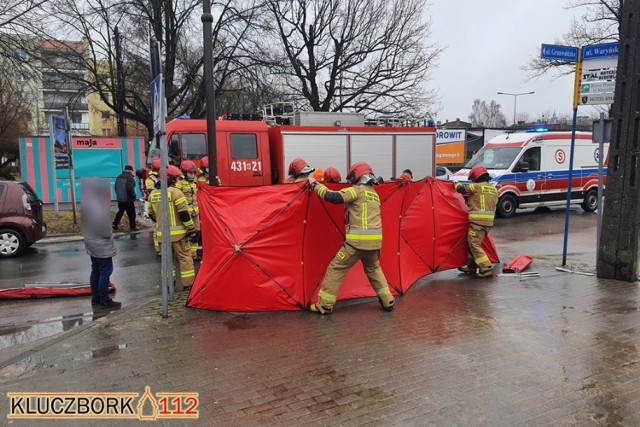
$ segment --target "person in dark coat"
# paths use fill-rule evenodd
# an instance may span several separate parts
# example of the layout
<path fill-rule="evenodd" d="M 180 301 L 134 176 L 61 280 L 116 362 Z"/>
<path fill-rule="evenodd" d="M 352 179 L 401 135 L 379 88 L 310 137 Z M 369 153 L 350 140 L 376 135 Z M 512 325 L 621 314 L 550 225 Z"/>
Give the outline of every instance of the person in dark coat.
<path fill-rule="evenodd" d="M 121 219 L 124 213 L 126 212 L 129 220 L 131 231 L 137 231 L 135 206 L 136 194 L 135 189 L 136 185 L 134 176 L 135 172 L 132 166 L 127 165 L 122 173 L 116 178 L 115 189 L 118 205 L 118 211 L 115 217 L 112 225 L 114 231 L 117 230 Z"/>

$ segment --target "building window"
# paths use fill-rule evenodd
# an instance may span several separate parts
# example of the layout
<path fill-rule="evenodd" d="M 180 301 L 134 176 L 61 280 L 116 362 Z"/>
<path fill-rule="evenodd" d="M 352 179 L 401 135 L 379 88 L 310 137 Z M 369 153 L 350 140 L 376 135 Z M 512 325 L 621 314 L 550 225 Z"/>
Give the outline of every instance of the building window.
<path fill-rule="evenodd" d="M 82 121 L 82 114 L 80 113 L 72 112 L 71 115 L 71 121 L 74 123 L 81 123 Z"/>
<path fill-rule="evenodd" d="M 108 111 L 103 111 L 102 110 L 101 115 L 102 120 L 109 120 L 110 118 L 110 112 Z"/>
<path fill-rule="evenodd" d="M 102 136 L 111 136 L 109 135 L 110 133 L 110 129 L 106 128 L 102 128 Z"/>

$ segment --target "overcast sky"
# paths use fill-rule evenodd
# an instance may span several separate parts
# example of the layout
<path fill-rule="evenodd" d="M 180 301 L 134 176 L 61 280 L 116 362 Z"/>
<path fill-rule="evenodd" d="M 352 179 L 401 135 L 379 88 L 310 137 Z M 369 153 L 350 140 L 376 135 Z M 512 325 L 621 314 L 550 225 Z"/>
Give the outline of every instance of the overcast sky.
<path fill-rule="evenodd" d="M 549 111 L 562 115 L 572 115 L 573 75 L 556 79 L 550 74 L 525 83 L 528 74 L 520 69 L 534 55 L 539 56 L 541 43 L 552 44 L 566 32 L 573 16 L 581 16 L 583 9 L 566 9 L 566 0 L 431 0 L 430 12 L 434 41 L 447 47 L 440 57 L 438 66 L 432 73 L 431 86 L 439 90 L 441 108 L 435 119 L 443 121 L 459 119 L 467 121 L 475 98 L 487 101 L 495 100 L 500 104 L 509 124 L 513 121 L 514 96 L 497 95 L 498 92 L 518 93 L 536 91 L 533 95 L 517 96 L 517 116 L 522 112 L 529 113 L 532 120 Z M 588 112 L 587 107 L 580 107 L 579 114 Z"/>

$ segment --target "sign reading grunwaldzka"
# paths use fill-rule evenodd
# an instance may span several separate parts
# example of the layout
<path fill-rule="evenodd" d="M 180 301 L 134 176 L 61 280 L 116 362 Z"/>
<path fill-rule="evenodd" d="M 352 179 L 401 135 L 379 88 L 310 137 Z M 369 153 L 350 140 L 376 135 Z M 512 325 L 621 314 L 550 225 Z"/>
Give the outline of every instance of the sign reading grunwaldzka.
<path fill-rule="evenodd" d="M 51 116 L 50 119 L 50 138 L 53 143 L 55 163 L 55 169 L 69 169 L 70 164 L 69 161 L 69 147 L 68 145 L 66 121 L 63 117 Z"/>
<path fill-rule="evenodd" d="M 578 59 L 578 48 L 570 46 L 554 45 L 546 44 L 542 44 L 541 49 L 541 58 L 543 59 L 558 60 L 572 62 L 576 62 Z"/>

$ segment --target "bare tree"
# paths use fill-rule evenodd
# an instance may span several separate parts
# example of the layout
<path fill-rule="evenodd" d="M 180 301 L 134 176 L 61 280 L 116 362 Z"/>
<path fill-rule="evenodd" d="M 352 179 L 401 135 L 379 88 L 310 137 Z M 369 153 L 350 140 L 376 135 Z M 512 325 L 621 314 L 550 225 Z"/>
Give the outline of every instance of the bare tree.
<path fill-rule="evenodd" d="M 506 118 L 501 110 L 501 106 L 495 100 L 491 100 L 488 104 L 484 101 L 479 99 L 475 99 L 472 107 L 472 111 L 469 117 L 469 119 L 474 127 L 502 127 L 506 126 Z"/>
<path fill-rule="evenodd" d="M 38 25 L 43 14 L 43 8 L 49 0 L 3 0 L 0 4 L 0 57 L 5 66 L 10 63 L 18 62 L 22 62 L 21 53 L 26 35 L 31 34 Z"/>
<path fill-rule="evenodd" d="M 436 94 L 426 89 L 428 75 L 442 49 L 438 45 L 429 43 L 430 24 L 422 21 L 427 0 L 265 0 L 266 12 L 260 22 L 262 28 L 251 55 L 270 70 L 273 83 L 289 94 L 291 100 L 304 100 L 308 107 L 317 111 L 344 111 L 387 113 L 414 112 L 428 110 Z"/>
<path fill-rule="evenodd" d="M 619 29 L 623 0 L 573 0 L 568 2 L 568 8 L 585 10 L 581 16 L 573 19 L 568 31 L 556 40 L 554 44 L 579 47 L 610 42 L 619 41 Z M 541 59 L 537 53 L 531 57 L 529 62 L 522 69 L 529 72 L 530 79 L 538 77 L 552 70 L 558 76 L 572 74 L 575 70 L 574 63 L 564 61 Z"/>
<path fill-rule="evenodd" d="M 28 135 L 29 129 L 30 110 L 27 101 L 23 96 L 23 89 L 13 76 L 4 73 L 0 73 L 0 177 L 7 179 L 13 179 L 6 167 L 20 158 L 19 157 L 18 137 Z"/>

